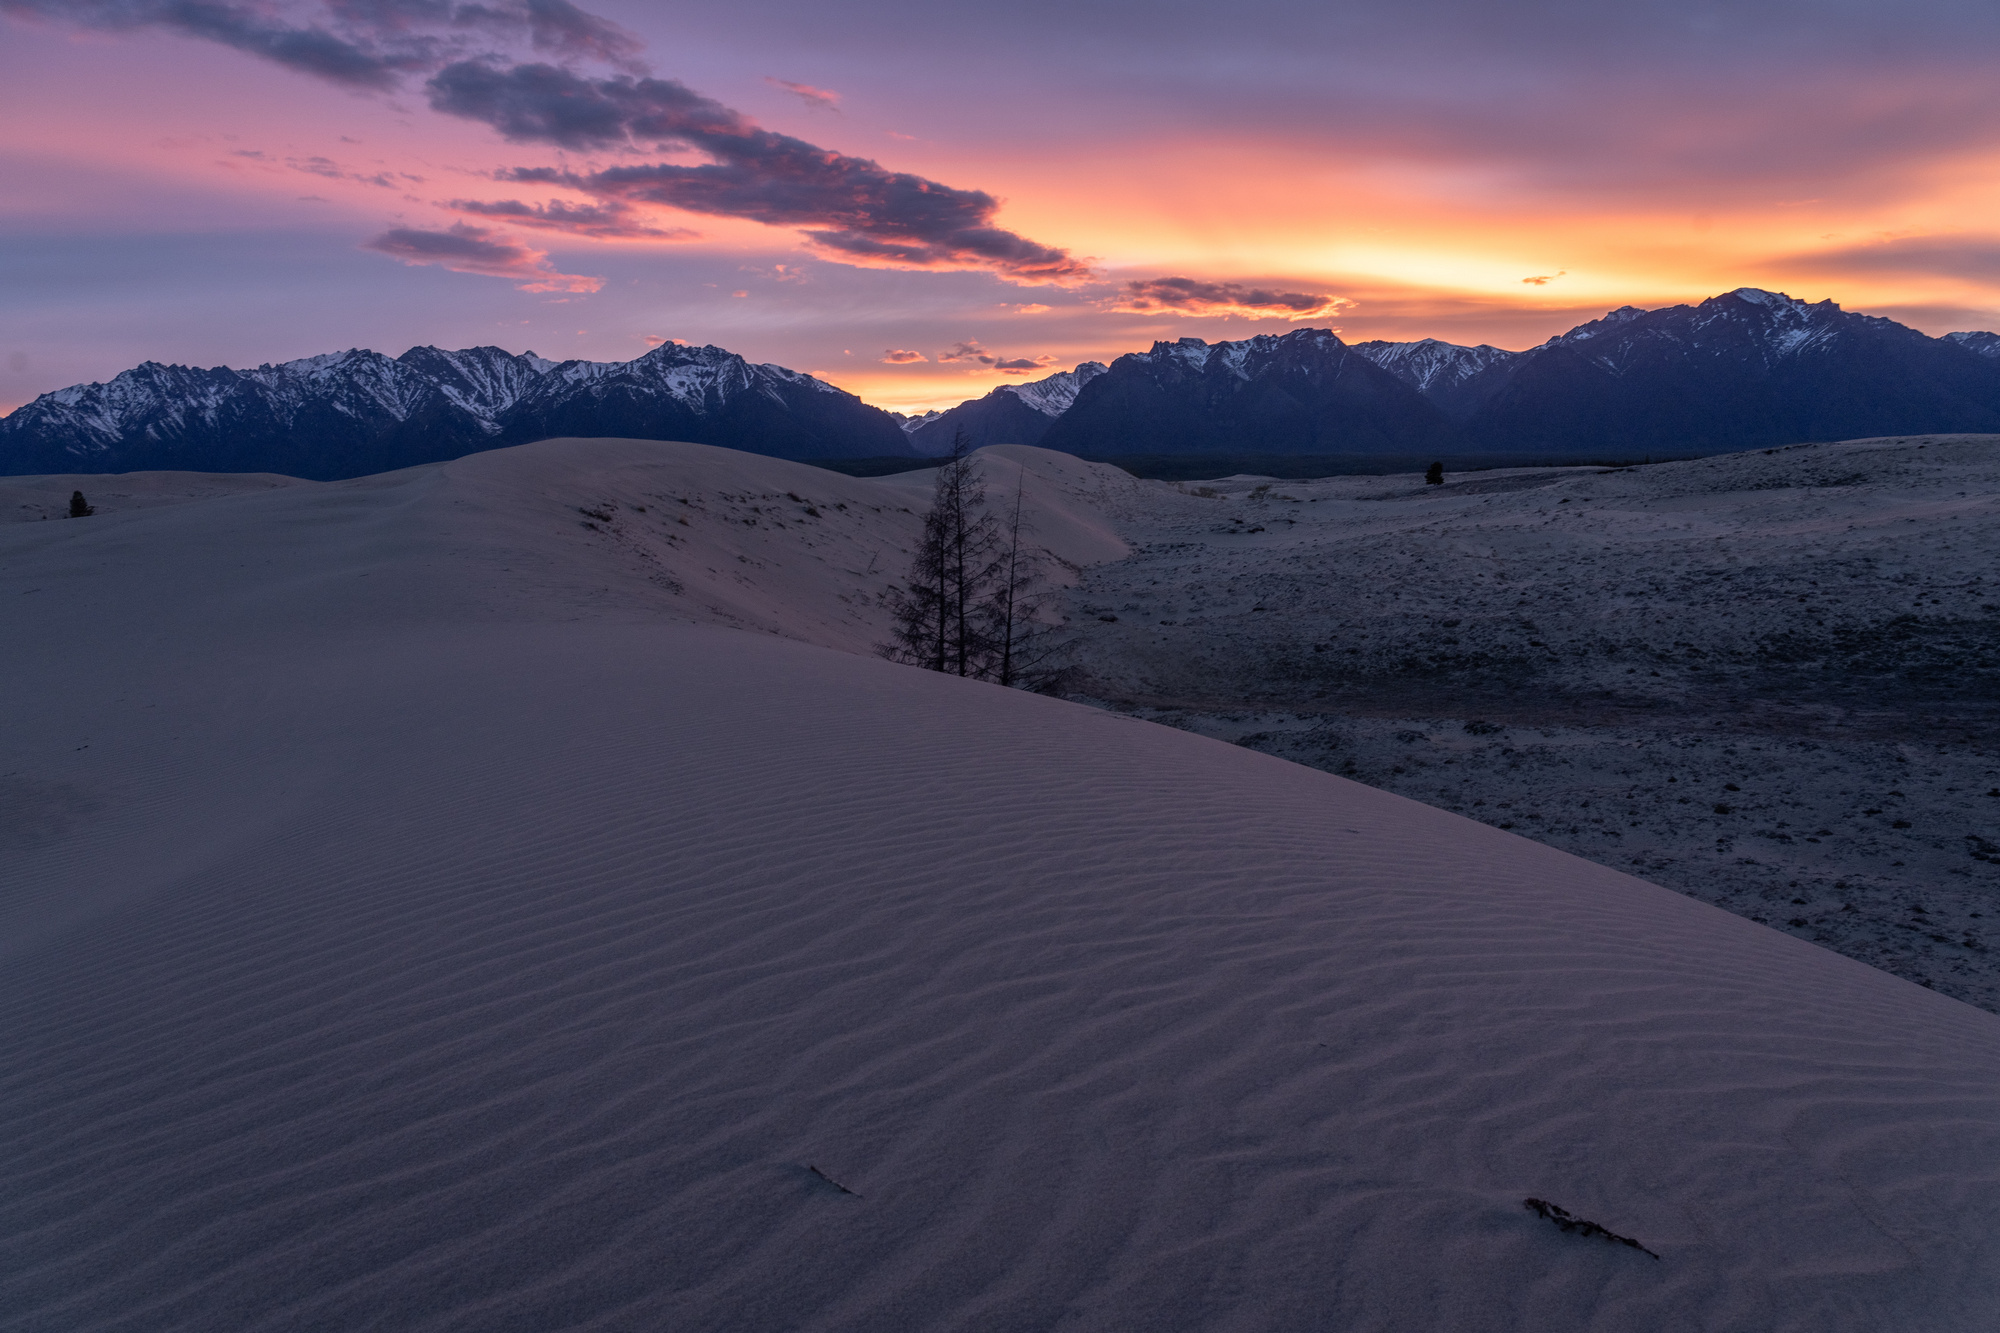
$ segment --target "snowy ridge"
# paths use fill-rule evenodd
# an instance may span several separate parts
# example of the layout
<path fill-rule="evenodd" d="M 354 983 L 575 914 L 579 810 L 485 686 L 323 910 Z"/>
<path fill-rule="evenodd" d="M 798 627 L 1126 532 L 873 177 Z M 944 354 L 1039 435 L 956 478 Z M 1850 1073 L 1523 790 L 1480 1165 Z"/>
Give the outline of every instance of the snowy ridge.
<path fill-rule="evenodd" d="M 420 345 L 395 358 L 362 348 L 322 354 L 245 370 L 196 368 L 148 362 L 107 382 L 71 386 L 37 397 L 16 415 L 73 430 L 107 446 L 136 430 L 153 437 L 197 427 L 219 428 L 231 408 L 249 399 L 287 429 L 307 410 L 321 409 L 349 417 L 407 421 L 435 395 L 471 417 L 488 434 L 500 433 L 506 413 L 531 394 L 546 394 L 555 386 L 614 380 L 639 382 L 696 412 L 713 411 L 745 392 L 774 397 L 779 383 L 845 396 L 845 392 L 810 375 L 772 364 L 754 365 L 720 347 L 665 344 L 627 362 L 551 361 L 531 353 L 513 354 L 496 347 L 449 350 Z"/>
<path fill-rule="evenodd" d="M 1598 320 L 1590 321 L 1548 340 L 1543 346 L 1566 345 L 1588 340 L 1598 336 L 1618 326 L 1639 318 L 1650 312 L 1628 305 L 1609 312 Z"/>
<path fill-rule="evenodd" d="M 1011 394 L 1031 408 L 1051 418 L 1059 416 L 1071 406 L 1082 387 L 1108 369 L 1104 362 L 1086 361 L 1071 370 L 1051 375 L 1043 379 L 1022 384 L 1001 386 L 995 392 Z"/>
<path fill-rule="evenodd" d="M 1745 287 L 1704 301 L 1695 306 L 1674 306 L 1651 311 L 1625 306 L 1549 340 L 1543 348 L 1565 347 L 1578 350 L 1586 343 L 1606 345 L 1603 351 L 1592 350 L 1584 354 L 1614 373 L 1622 372 L 1635 357 L 1657 357 L 1663 344 L 1676 345 L 1690 355 L 1738 354 L 1749 349 L 1765 366 L 1830 343 L 1859 322 L 1879 327 L 1896 327 L 1892 321 L 1845 312 L 1832 300 L 1811 303 L 1780 293 Z"/>
<path fill-rule="evenodd" d="M 1962 331 L 1944 334 L 1942 339 L 1987 358 L 2000 359 L 2000 334 L 1987 331 Z"/>
<path fill-rule="evenodd" d="M 147 363 L 100 382 L 45 393 L 0 422 L 0 474 L 170 469 L 277 472 L 326 479 L 384 471 L 500 445 L 570 435 L 688 440 L 795 458 L 944 453 L 961 429 L 974 444 L 1041 443 L 1082 454 L 1158 451 L 1150 437 L 1186 437 L 1188 411 L 1203 413 L 1202 449 L 1579 453 L 1605 449 L 1682 454 L 1901 432 L 2000 430 L 2000 335 L 1969 330 L 1934 339 L 1894 322 L 1747 286 L 1699 303 L 1652 310 L 1623 306 L 1524 353 L 1438 341 L 1343 343 L 1331 329 L 1303 329 L 1211 344 L 1193 336 L 996 390 L 942 413 L 890 415 L 813 376 L 710 346 L 662 345 L 628 362 L 552 361 L 491 346 L 454 350 L 417 346 L 394 358 L 357 348 L 240 370 Z M 1270 374 L 1317 401 L 1313 429 L 1279 423 L 1283 399 L 1235 391 Z M 1379 392 L 1341 399 L 1340 380 L 1356 390 L 1380 370 L 1420 399 L 1391 409 Z M 1149 421 L 1131 419 L 1123 373 L 1148 380 Z"/>
<path fill-rule="evenodd" d="M 1494 367 L 1509 364 L 1522 354 L 1483 344 L 1472 347 L 1457 345 L 1430 338 L 1411 342 L 1369 341 L 1350 345 L 1354 350 L 1428 395 L 1441 394 Z"/>
<path fill-rule="evenodd" d="M 1343 349 L 1347 346 L 1330 330 L 1299 329 L 1289 333 L 1256 335 L 1247 339 L 1222 341 L 1211 344 L 1197 337 L 1184 337 L 1174 342 L 1157 341 L 1148 352 L 1129 354 L 1118 361 L 1149 361 L 1159 364 L 1179 363 L 1194 371 L 1207 374 L 1211 369 L 1245 380 L 1253 378 L 1255 358 L 1271 356 L 1284 348 L 1309 349 Z"/>
<path fill-rule="evenodd" d="M 0 423 L 0 471 L 15 474 L 73 470 L 121 471 L 139 468 L 282 472 L 326 479 L 384 471 L 528 439 L 577 434 L 676 438 L 805 456 L 895 452 L 893 421 L 841 389 L 780 365 L 753 365 L 725 348 L 667 343 L 627 362 L 563 361 L 488 346 L 455 350 L 420 345 L 395 358 L 357 348 L 243 370 L 145 364 L 102 384 L 76 385 L 43 395 Z"/>

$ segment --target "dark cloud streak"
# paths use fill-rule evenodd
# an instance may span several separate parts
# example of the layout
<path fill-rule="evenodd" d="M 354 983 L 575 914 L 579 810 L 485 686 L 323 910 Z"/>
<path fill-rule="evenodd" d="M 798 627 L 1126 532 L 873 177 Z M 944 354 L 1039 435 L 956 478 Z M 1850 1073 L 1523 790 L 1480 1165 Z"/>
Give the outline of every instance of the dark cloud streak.
<path fill-rule="evenodd" d="M 362 248 L 389 255 L 408 265 L 435 265 L 458 272 L 506 278 L 517 282 L 524 290 L 539 292 L 555 291 L 588 292 L 602 288 L 601 278 L 558 273 L 548 266 L 545 253 L 506 238 L 484 228 L 459 222 L 443 232 L 417 228 L 392 228 L 364 243 Z"/>
<path fill-rule="evenodd" d="M 486 123 L 513 143 L 546 143 L 574 150 L 606 149 L 638 141 L 654 144 L 694 144 L 698 137 L 749 133 L 749 123 L 739 114 L 673 80 L 622 76 L 595 80 L 550 63 L 503 65 L 482 61 L 462 61 L 443 67 L 426 85 L 431 107 L 442 113 Z"/>
<path fill-rule="evenodd" d="M 914 268 L 983 268 L 1022 282 L 1074 282 L 1089 277 L 1089 267 L 1066 253 L 991 224 L 1000 202 L 984 192 L 958 189 L 760 128 L 743 116 L 671 80 L 622 77 L 594 79 L 548 63 L 500 67 L 484 62 L 457 62 L 442 69 L 428 84 L 433 109 L 489 124 L 515 142 L 544 142 L 580 150 L 636 145 L 693 149 L 715 159 L 707 165 L 646 164 L 579 173 L 553 168 L 523 168 L 508 174 L 515 181 L 560 185 L 624 205 L 645 204 L 800 228 L 810 245 L 847 262 Z"/>
<path fill-rule="evenodd" d="M 1239 315 L 1254 318 L 1272 317 L 1302 320 L 1326 316 L 1351 303 L 1343 298 L 1321 293 L 1294 292 L 1178 277 L 1129 281 L 1109 304 L 1111 309 L 1130 313 L 1204 315 Z"/>
<path fill-rule="evenodd" d="M 644 225 L 633 216 L 633 210 L 619 205 L 581 205 L 559 200 L 534 205 L 512 199 L 498 201 L 452 200 L 446 206 L 457 212 L 500 220 L 510 224 L 595 239 L 696 239 L 700 233 L 686 228 L 661 228 Z"/>
<path fill-rule="evenodd" d="M 209 0 L 0 0 L 0 12 L 106 31 L 156 28 L 210 41 L 272 61 L 277 64 L 345 86 L 385 91 L 396 87 L 404 75 L 435 66 L 440 54 L 437 41 L 425 35 L 385 29 L 378 40 L 358 39 L 315 26 L 287 24 L 273 19 L 260 7 Z"/>
<path fill-rule="evenodd" d="M 506 214 L 506 200 L 487 216 L 509 216 L 525 225 L 597 238 L 659 233 L 621 220 L 641 204 L 799 229 L 809 244 L 830 257 L 858 265 L 943 269 L 984 269 L 1019 283 L 1074 282 L 1089 278 L 1088 266 L 1060 250 L 993 225 L 1000 201 L 981 191 L 959 189 L 760 128 L 746 117 L 674 80 L 652 77 L 639 62 L 640 43 L 622 29 L 563 0 L 502 0 L 496 4 L 417 0 L 322 0 L 331 28 L 285 22 L 274 8 L 215 0 L 0 0 L 0 12 L 105 29 L 159 28 L 205 38 L 347 86 L 386 91 L 414 72 L 430 73 L 426 88 L 433 110 L 489 125 L 510 141 L 578 150 L 691 149 L 712 158 L 710 164 L 623 166 L 586 174 L 522 168 L 511 179 L 566 185 L 595 197 L 595 207 L 558 204 Z M 468 47 L 481 34 L 519 35 L 558 61 L 521 62 Z M 611 77 L 589 77 L 566 62 L 593 60 L 625 71 Z M 790 90 L 832 106 L 836 95 L 789 83 Z"/>

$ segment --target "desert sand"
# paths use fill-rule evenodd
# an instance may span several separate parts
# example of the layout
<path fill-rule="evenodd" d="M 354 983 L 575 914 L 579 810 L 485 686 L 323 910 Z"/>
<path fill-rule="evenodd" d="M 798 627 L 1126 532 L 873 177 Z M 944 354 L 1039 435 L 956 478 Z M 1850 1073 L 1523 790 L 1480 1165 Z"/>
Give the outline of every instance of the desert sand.
<path fill-rule="evenodd" d="M 876 660 L 883 582 L 915 534 L 925 478 L 866 481 L 702 446 L 559 440 L 351 482 L 263 487 L 0 528 L 0 801 L 0 1166 L 0 1330 L 971 1329 L 1989 1329 L 2000 1262 L 2000 1018 L 1630 875 L 1431 806 L 1206 736 Z M 991 466 L 1022 471 L 1039 538 L 1078 580 L 1126 553 L 1119 508 L 1145 500 L 1144 483 L 1038 450 L 997 450 Z M 1646 1248 L 1560 1230 L 1522 1205 L 1545 1199 Z"/>

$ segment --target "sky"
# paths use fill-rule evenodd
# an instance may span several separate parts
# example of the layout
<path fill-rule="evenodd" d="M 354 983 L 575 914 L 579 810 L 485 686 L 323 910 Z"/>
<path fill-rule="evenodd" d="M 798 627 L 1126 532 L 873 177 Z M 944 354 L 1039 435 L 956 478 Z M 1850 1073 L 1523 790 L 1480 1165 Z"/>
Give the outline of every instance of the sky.
<path fill-rule="evenodd" d="M 1985 3 L 1574 3 L 1114 0 L 996 6 L 736 0 L 726 5 L 554 0 L 0 0 L 0 413 L 63 385 L 107 378 L 142 361 L 245 367 L 347 348 L 496 345 L 558 359 L 628 360 L 665 340 L 712 345 L 812 373 L 893 411 L 919 411 L 1166 340 L 1334 328 L 1348 341 L 1431 337 L 1522 349 L 1623 304 L 1653 309 L 1752 285 L 1898 319 L 1930 333 L 2000 327 L 2000 6 Z"/>

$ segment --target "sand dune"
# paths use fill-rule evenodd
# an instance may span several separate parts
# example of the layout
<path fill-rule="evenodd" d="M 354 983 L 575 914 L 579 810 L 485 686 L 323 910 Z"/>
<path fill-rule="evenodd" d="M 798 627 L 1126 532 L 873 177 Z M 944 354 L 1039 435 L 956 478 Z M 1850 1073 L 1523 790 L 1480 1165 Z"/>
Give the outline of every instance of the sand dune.
<path fill-rule="evenodd" d="M 352 482 L 276 489 L 0 532 L 6 822 L 0 987 L 0 1329 L 1684 1329 L 1986 1329 L 2000 1250 L 2000 1019 L 1638 880 L 1419 803 L 1202 737 L 868 658 L 867 560 L 899 560 L 921 480 L 860 481 L 724 451 L 572 440 Z M 1045 542 L 1078 564 L 1119 550 L 1087 494 L 1120 481 L 1020 450 Z M 1559 1231 L 1521 1205 L 1546 1198 L 1659 1254 Z"/>

